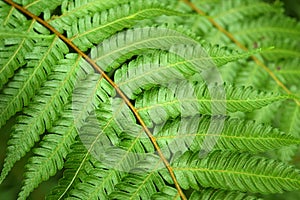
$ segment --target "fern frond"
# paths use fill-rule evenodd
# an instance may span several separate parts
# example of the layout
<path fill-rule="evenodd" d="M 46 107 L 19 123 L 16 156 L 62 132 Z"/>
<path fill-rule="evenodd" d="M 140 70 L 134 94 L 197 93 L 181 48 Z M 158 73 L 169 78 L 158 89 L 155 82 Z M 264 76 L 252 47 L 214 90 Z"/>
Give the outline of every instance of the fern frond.
<path fill-rule="evenodd" d="M 107 199 L 109 194 L 113 191 L 114 186 L 119 182 L 124 173 L 121 172 L 112 168 L 108 168 L 102 164 L 89 153 L 87 152 L 87 148 L 81 143 L 76 142 L 71 148 L 72 150 L 68 156 L 64 167 L 66 168 L 64 173 L 64 177 L 60 181 L 60 185 L 53 189 L 51 194 L 46 199 L 61 199 L 65 197 L 70 196 L 77 199 L 85 199 L 89 198 L 93 199 L 98 198 L 103 199 Z"/>
<path fill-rule="evenodd" d="M 207 10 L 206 12 L 211 16 L 220 24 L 223 26 L 229 25 L 227 24 L 232 23 L 236 23 L 237 21 L 241 21 L 246 18 L 249 19 L 257 17 L 263 14 L 268 14 L 281 13 L 284 11 L 279 3 L 273 5 L 260 1 L 257 0 L 253 1 L 249 0 L 243 1 L 239 0 L 237 1 L 219 1 L 219 6 L 217 7 L 213 7 L 216 9 Z"/>
<path fill-rule="evenodd" d="M 185 189 L 192 188 L 199 189 L 199 184 L 204 187 L 210 187 L 228 190 L 238 190 L 244 192 L 260 193 L 264 194 L 279 193 L 286 191 L 296 190 L 300 188 L 300 179 L 299 171 L 292 167 L 277 161 L 265 158 L 257 157 L 247 154 L 240 154 L 223 151 L 214 151 L 206 157 L 202 159 L 199 159 L 199 152 L 195 153 L 187 152 L 171 164 L 176 176 L 180 177 L 181 182 L 180 183 L 181 187 Z"/>
<path fill-rule="evenodd" d="M 264 57 L 265 58 L 272 61 L 281 61 L 279 60 L 286 58 L 284 59 L 298 58 L 300 57 L 300 53 L 299 41 L 297 41 L 287 38 L 288 39 L 272 38 L 272 41 L 266 40 L 264 43 L 264 45 L 268 45 L 268 47 L 271 43 L 276 47 L 272 50 L 267 52 L 264 52 L 262 53 Z M 275 43 L 273 40 L 277 41 Z"/>
<path fill-rule="evenodd" d="M 108 1 L 110 0 L 86 0 L 84 1 L 80 0 L 76 0 L 71 2 L 69 1 L 64 1 L 61 5 L 61 10 L 62 14 L 58 16 L 54 16 L 49 20 L 49 24 L 50 24 L 62 33 L 64 31 L 69 30 L 73 22 L 77 20 L 83 16 L 89 15 L 93 15 L 98 12 L 100 13 L 103 11 L 124 3 L 127 3 L 131 0 Z"/>
<path fill-rule="evenodd" d="M 88 15 L 75 21 L 71 25 L 67 30 L 67 35 L 70 40 L 84 51 L 93 46 L 93 44 L 97 44 L 104 39 L 110 36 L 114 33 L 123 29 L 132 27 L 136 22 L 138 20 L 149 18 L 162 15 L 179 15 L 179 12 L 168 9 L 160 3 L 150 1 L 140 0 L 137 2 L 133 2 L 117 6 L 105 11 L 101 12 L 101 14 L 97 13 L 95 15 L 91 16 Z M 67 26 L 63 23 L 64 24 L 60 24 L 61 28 Z"/>
<path fill-rule="evenodd" d="M 75 183 L 80 183 L 80 180 L 78 179 L 73 180 L 74 174 L 78 177 L 86 177 L 89 171 L 91 171 L 91 173 L 94 168 L 94 165 L 96 165 L 98 161 L 89 156 L 85 158 L 84 157 L 84 153 L 85 153 L 87 149 L 85 148 L 81 142 L 77 141 L 76 143 L 71 146 L 72 152 L 67 157 L 67 159 L 64 165 L 65 171 L 64 169 L 64 174 L 63 178 L 60 179 L 59 184 L 57 187 L 53 188 L 52 192 L 45 198 L 51 200 L 55 200 L 62 199 L 65 194 L 64 192 L 70 190 L 74 189 L 74 187 L 69 185 L 70 182 L 75 181 Z M 116 178 L 118 182 L 118 176 L 113 175 L 108 173 L 105 172 L 107 171 L 97 171 L 93 171 L 92 175 L 96 176 L 100 176 L 102 174 L 108 174 L 110 175 L 112 179 Z M 80 162 L 84 159 L 87 161 L 84 165 L 80 166 Z M 79 168 L 80 170 L 77 169 Z M 93 179 L 96 180 L 98 179 Z"/>
<path fill-rule="evenodd" d="M 103 143 L 105 148 L 105 142 L 112 143 L 116 140 L 116 136 L 111 132 L 115 130 L 117 135 L 120 130 L 111 127 L 117 126 L 112 118 L 112 115 L 110 115 L 112 107 L 111 105 L 106 103 L 110 100 L 104 96 L 112 94 L 112 88 L 104 81 L 105 85 L 101 79 L 94 88 L 99 90 L 98 96 L 103 96 L 101 101 L 107 104 L 101 103 L 101 109 L 97 112 L 102 113 L 96 118 L 92 113 L 94 112 L 95 106 L 99 105 L 99 100 L 91 102 L 86 102 L 87 99 L 94 98 L 99 98 L 93 93 L 87 92 L 93 96 L 89 97 L 85 95 L 79 95 L 79 99 L 75 98 L 76 101 L 82 101 L 75 103 L 79 105 L 74 107 L 76 115 L 73 117 L 76 119 L 74 123 L 71 127 L 78 129 L 81 141 L 86 145 L 83 147 L 81 143 L 76 144 L 69 156 L 67 163 L 71 160 L 71 165 L 66 164 L 65 167 L 67 168 L 66 173 L 72 173 L 73 179 L 67 178 L 68 182 L 64 182 L 69 186 L 62 188 L 58 187 L 59 192 L 54 193 L 48 198 L 53 199 L 59 199 L 66 195 L 76 196 L 79 200 L 83 194 L 92 197 L 99 196 L 103 198 L 109 194 L 105 193 L 110 190 L 111 186 L 108 181 L 113 182 L 112 175 L 119 176 L 114 170 L 103 170 L 103 168 L 93 168 L 94 172 L 90 174 L 90 178 L 86 176 L 81 177 L 80 172 L 85 169 L 85 166 L 89 166 L 91 159 L 97 163 L 98 161 L 93 158 L 98 147 Z M 84 82 L 78 92 L 81 93 L 91 87 L 87 86 L 97 80 L 92 81 Z M 84 106 L 89 106 L 93 105 L 94 109 L 83 109 L 77 106 L 83 106 L 81 102 L 85 102 Z M 104 140 L 105 134 L 101 134 L 104 130 L 110 132 L 109 139 Z M 86 188 L 88 185 L 90 190 L 85 193 L 82 188 Z M 82 184 L 76 184 L 78 179 L 82 180 Z M 81 149 L 77 152 L 77 148 Z M 95 192 L 90 192 L 92 189 Z M 100 190 L 104 192 L 99 193 Z M 80 192 L 76 191 L 80 189 Z"/>
<path fill-rule="evenodd" d="M 282 39 L 289 38 L 295 40 L 299 40 L 300 36 L 300 24 L 293 19 L 286 17 L 278 15 L 268 19 L 267 21 L 265 17 L 263 17 L 250 21 L 249 23 L 237 24 L 237 26 L 231 26 L 230 31 L 234 34 L 236 38 L 244 44 L 251 48 L 253 48 L 254 43 L 252 42 L 256 41 L 256 45 L 260 46 L 262 41 L 263 42 L 269 38 L 278 38 Z"/>
<path fill-rule="evenodd" d="M 111 37 L 105 40 L 99 45 L 91 50 L 91 58 L 100 66 L 102 66 L 103 70 L 108 72 L 120 66 L 120 64 L 135 55 L 141 54 L 150 49 L 169 50 L 172 46 L 181 45 L 199 45 L 199 41 L 193 37 L 189 36 L 189 34 L 176 29 L 171 29 L 165 26 L 160 27 L 151 27 L 137 28 L 132 30 L 130 29 L 124 32 L 118 33 Z"/>
<path fill-rule="evenodd" d="M 300 106 L 295 103 L 296 102 L 290 101 L 284 101 L 280 108 L 278 110 L 277 115 L 279 115 L 278 120 L 278 125 L 281 129 L 297 138 L 300 138 Z M 299 148 L 299 145 L 292 145 L 294 146 L 284 147 L 276 152 L 276 154 L 279 158 L 280 159 L 284 161 L 291 161 Z M 284 108 L 286 112 L 282 113 L 281 110 L 283 110 Z"/>
<path fill-rule="evenodd" d="M 67 52 L 68 50 L 65 45 L 56 37 L 53 37 L 53 39 L 39 43 L 34 49 L 26 58 L 29 61 L 26 68 L 19 71 L 4 89 L 1 95 L 1 104 L 0 108 L 1 112 L 0 125 L 4 124 L 7 119 L 8 119 L 17 112 L 21 110 L 23 106 L 29 105 L 29 100 L 34 94 L 38 89 L 42 83 L 46 80 L 47 75 L 49 75 L 53 69 L 53 65 L 55 65 L 59 58 L 63 58 L 63 53 Z M 21 148 L 17 149 L 24 153 L 19 154 L 19 151 L 16 150 L 14 145 L 28 146 L 28 143 L 31 146 L 37 141 L 39 140 L 39 137 L 35 135 L 31 135 L 25 139 L 19 134 L 13 134 L 9 144 L 12 145 L 7 148 L 10 149 L 5 161 L 4 168 L 2 169 L 0 181 L 1 183 L 5 177 L 12 167 L 14 163 L 22 157 L 28 149 L 30 147 L 27 147 L 25 151 Z"/>
<path fill-rule="evenodd" d="M 70 158 L 74 156 L 73 160 L 79 164 L 72 165 L 72 171 L 74 171 L 73 180 L 68 181 L 69 188 L 62 189 L 58 196 L 54 194 L 50 197 L 57 198 L 70 195 L 78 199 L 95 198 L 108 199 L 108 195 L 117 187 L 123 188 L 122 184 L 115 186 L 126 174 L 125 172 L 135 167 L 137 162 L 139 162 L 142 158 L 146 158 L 146 154 L 141 158 L 129 153 L 138 146 L 136 140 L 129 145 L 128 146 L 119 142 L 118 136 L 129 127 L 132 129 L 135 119 L 129 116 L 125 116 L 131 111 L 125 106 L 124 102 L 119 102 L 116 100 L 115 104 L 112 100 L 112 105 L 102 104 L 99 107 L 96 111 L 97 118 L 93 118 L 93 116 L 88 117 L 84 126 L 80 130 L 80 138 L 82 142 L 87 150 L 81 150 L 77 152 L 77 147 L 69 155 Z M 97 159 L 97 166 L 94 165 L 89 176 L 81 176 L 80 174 L 87 164 L 88 166 L 91 159 Z M 143 188 L 132 186 L 132 189 L 146 191 L 150 188 Z M 141 171 L 149 162 L 143 164 L 143 168 L 140 163 Z M 143 129 L 139 126 L 138 132 L 143 133 Z M 117 191 L 114 195 L 118 196 L 122 194 Z M 136 191 L 136 195 L 143 195 L 138 191 Z M 121 147 L 116 149 L 114 145 Z M 156 158 L 156 162 L 161 161 Z M 80 182 L 75 181 L 80 178 Z M 117 111 L 113 112 L 112 113 L 112 109 Z M 137 172 L 132 172 L 136 175 Z M 142 173 L 141 176 L 145 176 Z M 152 182 L 147 183 L 151 184 Z"/>
<path fill-rule="evenodd" d="M 247 64 L 244 63 L 239 69 L 235 71 L 236 73 L 236 77 L 234 81 L 234 83 L 238 85 L 253 86 L 254 88 L 261 89 L 265 88 L 265 86 L 272 80 L 270 80 L 267 72 L 266 72 L 259 66 L 256 63 L 252 62 L 247 62 Z"/>
<path fill-rule="evenodd" d="M 136 166 L 129 174 L 122 178 L 121 182 L 115 186 L 115 190 L 109 196 L 110 199 L 129 199 L 127 198 L 136 199 L 151 199 L 151 196 L 161 190 L 165 185 L 164 181 L 157 171 L 156 167 L 159 167 L 161 161 L 154 156 L 152 160 L 149 154 L 145 161 L 142 161 L 136 164 Z M 147 170 L 152 169 L 149 171 Z"/>
<path fill-rule="evenodd" d="M 195 117 L 183 119 L 176 119 L 167 123 L 162 126 L 156 126 L 154 132 L 157 141 L 161 148 L 172 147 L 170 150 L 174 155 L 178 149 L 183 149 L 179 146 L 185 146 L 192 151 L 198 151 L 202 149 L 205 144 L 203 144 L 204 140 L 210 139 L 214 149 L 228 150 L 250 152 L 261 152 L 269 150 L 277 149 L 281 147 L 296 144 L 300 144 L 300 140 L 290 135 L 284 134 L 278 130 L 266 125 L 256 123 L 252 121 L 244 121 L 236 119 L 227 118 L 225 119 L 221 117 L 217 118 L 213 118 L 205 116 L 202 117 L 196 116 Z M 212 132 L 211 126 L 220 126 L 223 122 L 223 126 L 219 132 Z"/>
<path fill-rule="evenodd" d="M 39 140 L 39 135 L 43 133 L 47 129 L 51 128 L 52 124 L 57 118 L 58 115 L 60 115 L 64 105 L 68 102 L 69 93 L 73 91 L 74 85 L 77 81 L 76 79 L 79 79 L 83 77 L 83 72 L 79 69 L 80 56 L 73 54 L 66 55 L 67 59 L 61 60 L 52 73 L 48 78 L 49 81 L 44 83 L 41 89 L 35 97 L 33 98 L 31 103 L 24 109 L 22 114 L 17 118 L 17 122 L 13 128 L 12 137 L 10 141 L 10 145 L 7 150 L 7 158 L 5 162 L 9 161 L 11 166 L 13 164 L 26 154 L 33 146 L 35 142 Z M 11 169 L 6 164 L 3 170 L 7 172 Z M 23 138 L 34 138 L 34 140 L 23 141 Z M 5 175 L 6 173 L 1 175 L 0 181 Z"/>
<path fill-rule="evenodd" d="M 74 90 L 73 103 L 66 107 L 68 108 L 62 115 L 62 120 L 57 121 L 54 127 L 49 130 L 54 133 L 45 136 L 39 148 L 34 150 L 36 152 L 36 156 L 30 159 L 28 165 L 27 164 L 29 171 L 25 172 L 25 180 L 20 197 L 22 199 L 26 198 L 33 189 L 38 186 L 39 183 L 46 180 L 51 176 L 55 174 L 58 170 L 62 168 L 62 164 L 61 159 L 65 157 L 70 150 L 70 147 L 74 140 L 83 123 L 90 114 L 94 110 L 96 105 L 103 101 L 108 101 L 108 93 L 111 93 L 112 87 L 109 87 L 107 82 L 100 78 L 100 81 L 98 75 L 89 75 L 84 83 L 81 84 Z M 93 91 L 98 89 L 100 91 L 91 93 L 87 88 Z M 92 84 L 97 82 L 96 86 Z M 49 170 L 50 167 L 53 170 Z"/>
<path fill-rule="evenodd" d="M 299 83 L 300 77 L 300 71 L 299 67 L 300 59 L 298 58 L 294 59 L 289 59 L 285 61 L 278 62 L 274 67 L 273 71 L 277 76 L 282 77 L 283 82 L 287 85 L 291 87 L 295 86 Z"/>
<path fill-rule="evenodd" d="M 0 118 L 0 127 L 13 115 L 17 112 L 21 110 L 23 106 L 27 106 L 30 100 L 46 79 L 53 69 L 53 65 L 55 65 L 59 60 L 63 58 L 63 54 L 67 53 L 68 49 L 64 43 L 56 37 L 54 37 L 50 40 L 45 40 L 39 43 L 34 47 L 33 51 L 27 54 L 25 58 L 28 63 L 26 68 L 22 69 L 15 74 L 12 81 L 10 81 L 4 89 L 0 96 L 0 113 L 2 114 Z"/>
<path fill-rule="evenodd" d="M 8 80 L 10 78 L 14 75 L 14 71 L 25 64 L 26 63 L 24 54 L 25 55 L 29 53 L 28 52 L 33 49 L 31 48 L 34 46 L 34 42 L 31 38 L 18 38 L 18 36 L 20 37 L 20 33 L 14 37 L 9 39 L 5 39 L 0 47 L 0 66 L 1 64 L 0 72 L 0 88 L 4 87 L 3 86 Z M 9 29 L 0 29 L 0 34 L 7 38 L 8 37 L 3 34 L 7 33 L 11 35 L 12 31 L 10 32 L 9 33 Z M 27 25 L 27 33 L 23 35 L 27 35 L 33 27 L 33 23 Z M 3 37 L 1 36 L 0 36 L 1 39 Z"/>
<path fill-rule="evenodd" d="M 279 100 L 289 98 L 283 95 L 263 92 L 260 92 L 250 87 L 236 87 L 228 85 L 224 85 L 224 90 L 226 94 L 224 98 L 214 99 L 210 96 L 210 92 L 215 91 L 220 92 L 220 86 L 215 86 L 209 90 L 207 84 L 202 84 L 192 85 L 185 82 L 180 82 L 176 85 L 170 85 L 169 87 L 153 88 L 144 92 L 136 101 L 136 106 L 139 113 L 148 124 L 152 124 L 151 119 L 157 124 L 161 123 L 167 120 L 169 117 L 174 118 L 180 115 L 183 116 L 189 116 L 193 114 L 205 114 L 212 115 L 212 110 L 217 114 L 223 114 L 224 108 L 228 113 L 239 111 L 248 112 L 265 106 L 271 103 Z"/>
<path fill-rule="evenodd" d="M 63 0 L 52 0 L 50 5 L 47 1 L 35 0 L 20 0 L 16 2 L 21 5 L 32 13 L 38 16 L 39 15 L 43 12 L 47 11 L 46 10 L 46 9 L 51 10 L 53 10 L 61 4 Z"/>
<path fill-rule="evenodd" d="M 76 128 L 72 122 L 74 123 L 73 115 L 69 112 L 65 112 L 63 116 L 64 119 L 57 123 L 54 128 L 50 130 L 51 133 L 45 136 L 40 143 L 40 147 L 33 149 L 35 155 L 29 159 L 24 176 L 25 178 L 23 185 L 22 190 L 19 194 L 19 199 L 26 199 L 31 191 L 37 187 L 42 181 L 48 180 L 50 176 L 52 176 L 56 174 L 58 170 L 61 170 L 64 165 L 64 160 L 66 156 L 70 151 L 70 146 L 75 142 L 75 138 L 77 134 Z"/>
<path fill-rule="evenodd" d="M 11 130 L 9 118 L 13 120 L 11 137 L 7 145 L 7 153 L 0 177 L 0 184 L 18 160 L 30 151 L 34 154 L 27 161 L 19 199 L 26 199 L 35 188 L 62 169 L 63 177 L 47 198 L 52 200 L 71 199 L 230 199 L 258 199 L 250 193 L 259 193 L 258 197 L 300 189 L 300 171 L 290 164 L 297 164 L 300 133 L 299 53 L 300 23 L 286 16 L 281 2 L 268 3 L 263 0 L 184 0 L 180 1 L 168 0 L 54 0 L 51 4 L 45 0 L 2 0 L 0 4 L 0 123 L 1 131 Z M 94 61 L 106 74 L 95 74 L 94 70 L 100 72 Z M 4 196 L 0 190 L 0 200 Z"/>
<path fill-rule="evenodd" d="M 117 84 L 128 97 L 133 99 L 142 92 L 142 89 L 148 89 L 154 86 L 161 85 L 165 85 L 175 80 L 190 79 L 190 77 L 196 73 L 199 73 L 209 67 L 213 68 L 213 63 L 220 65 L 248 56 L 250 53 L 244 54 L 233 53 L 229 54 L 224 49 L 220 49 L 217 47 L 206 47 L 210 49 L 204 49 L 208 52 L 208 56 L 203 50 L 196 49 L 200 46 L 192 46 L 180 45 L 177 47 L 171 47 L 170 53 L 162 51 L 157 51 L 150 54 L 143 55 L 132 61 L 128 64 L 122 65 L 122 67 L 115 72 L 114 79 Z M 180 55 L 176 55 L 176 52 L 175 48 L 181 49 Z M 173 78 L 170 79 L 170 74 Z"/>
<path fill-rule="evenodd" d="M 228 191 L 219 189 L 205 188 L 206 189 L 202 189 L 199 191 L 194 191 L 191 195 L 189 199 L 192 200 L 217 200 L 221 199 L 228 200 L 257 200 L 261 199 L 253 196 L 250 196 L 244 193 L 236 191 Z"/>
<path fill-rule="evenodd" d="M 161 191 L 156 193 L 151 196 L 151 199 L 156 200 L 168 200 L 170 199 L 175 200 L 179 200 L 181 199 L 176 189 L 172 187 L 168 186 L 166 186 L 164 187 L 160 190 Z"/>
<path fill-rule="evenodd" d="M 4 27 L 13 28 L 25 26 L 24 22 L 26 22 L 26 17 L 17 10 L 13 8 L 9 5 L 2 1 L 0 3 L 0 24 Z"/>
<path fill-rule="evenodd" d="M 7 13 L 6 20 L 2 22 L 4 23 L 2 28 L 0 28 L 0 38 L 3 39 L 3 43 L 1 42 L 0 46 L 1 58 L 0 65 L 1 63 L 0 72 L 0 88 L 14 75 L 14 71 L 21 67 L 25 65 L 28 60 L 26 60 L 26 55 L 30 55 L 30 53 L 33 49 L 36 43 L 43 43 L 43 39 L 50 39 L 54 37 L 47 34 L 50 33 L 44 27 L 40 27 L 34 20 L 29 21 L 25 21 L 23 18 L 19 19 L 14 18 L 19 16 L 14 14 L 16 10 Z M 18 23 L 22 24 L 16 27 L 10 28 L 10 26 L 16 26 Z M 45 34 L 39 34 L 43 32 Z"/>
<path fill-rule="evenodd" d="M 201 2 L 197 1 L 193 3 L 203 11 L 214 20 L 223 27 L 227 27 L 230 29 L 233 27 L 242 26 L 239 24 L 243 24 L 247 21 L 251 21 L 263 15 L 268 17 L 268 19 L 275 14 L 279 15 L 283 13 L 282 4 L 279 2 L 277 2 L 272 5 L 265 2 L 259 1 L 253 1 L 249 0 L 243 1 L 238 0 L 236 1 L 223 1 Z M 190 20 L 176 18 L 176 23 L 184 24 L 188 28 L 193 28 L 193 32 L 197 32 L 204 36 L 204 38 L 214 44 L 227 44 L 231 41 L 222 33 L 218 30 L 213 27 L 210 22 L 208 22 L 207 18 L 199 15 Z M 181 3 L 180 9 L 186 7 L 185 3 Z M 191 13 L 190 8 L 186 8 L 182 10 L 187 10 Z"/>

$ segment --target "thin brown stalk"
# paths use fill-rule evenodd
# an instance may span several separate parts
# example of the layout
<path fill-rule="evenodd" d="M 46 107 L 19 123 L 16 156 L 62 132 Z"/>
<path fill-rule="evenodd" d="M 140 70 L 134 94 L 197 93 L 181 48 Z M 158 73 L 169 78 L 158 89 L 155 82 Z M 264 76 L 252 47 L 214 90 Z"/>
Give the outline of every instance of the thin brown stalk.
<path fill-rule="evenodd" d="M 231 33 L 226 30 L 220 25 L 212 18 L 208 16 L 205 12 L 200 9 L 194 4 L 188 0 L 180 0 L 186 4 L 193 10 L 197 13 L 202 16 L 206 16 L 209 22 L 214 26 L 221 32 L 225 35 L 233 42 L 239 47 L 243 50 L 248 51 L 248 48 L 238 41 Z M 252 55 L 251 57 L 257 65 L 263 68 L 271 77 L 276 83 L 279 86 L 284 90 L 287 94 L 292 95 L 292 93 L 276 76 L 264 63 L 259 60 L 256 56 Z M 300 102 L 298 99 L 294 98 L 295 103 L 299 106 L 300 106 Z"/>
<path fill-rule="evenodd" d="M 183 192 L 177 180 L 173 170 L 168 161 L 163 154 L 159 146 L 156 141 L 156 139 L 151 132 L 147 127 L 136 109 L 127 97 L 120 89 L 116 83 L 97 65 L 90 57 L 83 52 L 66 37 L 59 32 L 53 27 L 45 21 L 37 16 L 33 14 L 21 6 L 15 3 L 10 0 L 3 0 L 3 1 L 12 6 L 26 15 L 37 21 L 56 35 L 70 47 L 85 59 L 95 70 L 113 86 L 116 91 L 124 101 L 131 110 L 147 135 L 157 152 L 160 158 L 163 162 L 168 171 L 181 198 L 181 199 L 186 200 L 185 194 Z"/>

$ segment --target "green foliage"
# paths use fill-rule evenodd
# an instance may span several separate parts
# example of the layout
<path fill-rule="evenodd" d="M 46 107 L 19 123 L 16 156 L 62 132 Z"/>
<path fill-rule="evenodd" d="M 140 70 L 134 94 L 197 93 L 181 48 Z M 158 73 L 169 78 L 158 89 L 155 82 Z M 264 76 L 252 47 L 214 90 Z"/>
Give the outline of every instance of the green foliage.
<path fill-rule="evenodd" d="M 187 199 L 229 199 L 253 199 L 286 197 L 292 200 L 291 192 L 299 193 L 300 185 L 299 165 L 300 115 L 299 61 L 300 57 L 300 23 L 295 19 L 285 16 L 282 2 L 267 3 L 261 0 L 202 0 L 184 1 L 162 0 L 149 1 L 145 0 L 57 0 L 49 2 L 45 0 L 17 0 L 13 1 L 50 24 L 59 34 L 54 34 L 38 22 L 5 1 L 0 1 L 0 124 L 1 138 L 10 135 L 7 145 L 6 156 L 1 170 L 0 183 L 5 186 L 7 178 L 22 157 L 26 159 L 24 178 L 18 195 L 19 199 L 35 198 L 31 194 L 43 182 L 62 171 L 63 175 L 53 188 L 48 188 L 48 194 L 42 194 L 45 199 L 184 199 L 176 185 L 181 188 Z M 111 81 L 95 72 L 90 62 L 59 35 L 67 36 L 68 40 L 89 56 L 107 75 Z M 123 91 L 126 97 L 122 96 L 116 87 Z M 154 136 L 147 136 L 147 128 Z M 161 160 L 169 162 L 169 169 Z M 176 182 L 170 172 L 174 171 Z"/>

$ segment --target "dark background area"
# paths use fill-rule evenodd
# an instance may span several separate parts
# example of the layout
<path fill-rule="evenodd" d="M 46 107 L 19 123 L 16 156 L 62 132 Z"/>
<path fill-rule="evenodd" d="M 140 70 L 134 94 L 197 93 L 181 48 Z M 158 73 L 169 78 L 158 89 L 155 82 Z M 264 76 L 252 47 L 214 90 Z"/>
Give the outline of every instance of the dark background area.
<path fill-rule="evenodd" d="M 290 16 L 298 19 L 299 21 L 300 17 L 300 0 L 284 0 L 283 2 L 285 3 L 286 13 L 286 14 Z"/>

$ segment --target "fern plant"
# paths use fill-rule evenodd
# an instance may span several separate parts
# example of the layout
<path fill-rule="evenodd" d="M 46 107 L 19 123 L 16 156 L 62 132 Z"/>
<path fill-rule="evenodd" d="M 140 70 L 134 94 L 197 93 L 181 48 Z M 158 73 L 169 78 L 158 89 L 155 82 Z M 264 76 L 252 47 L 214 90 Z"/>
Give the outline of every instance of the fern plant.
<path fill-rule="evenodd" d="M 61 171 L 63 175 L 55 187 L 48 191 L 46 199 L 232 199 L 278 198 L 279 194 L 287 195 L 300 189 L 299 153 L 300 135 L 300 90 L 299 86 L 300 22 L 284 15 L 282 3 L 277 1 L 271 4 L 260 0 L 240 0 L 232 1 L 210 0 L 177 1 L 171 0 L 150 1 L 144 0 L 55 0 L 50 2 L 45 0 L 2 0 L 0 4 L 0 89 L 0 116 L 1 136 L 10 135 L 0 177 L 1 184 L 18 161 L 30 151 L 18 199 L 27 199 L 40 184 Z"/>

